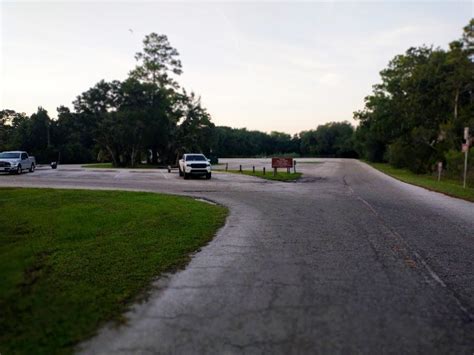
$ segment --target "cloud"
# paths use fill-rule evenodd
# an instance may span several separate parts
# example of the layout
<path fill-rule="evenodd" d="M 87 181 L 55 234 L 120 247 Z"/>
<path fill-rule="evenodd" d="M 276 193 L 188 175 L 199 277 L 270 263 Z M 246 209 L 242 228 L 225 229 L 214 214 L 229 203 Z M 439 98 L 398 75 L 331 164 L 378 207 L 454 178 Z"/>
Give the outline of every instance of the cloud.
<path fill-rule="evenodd" d="M 330 72 L 323 74 L 318 80 L 321 84 L 333 87 L 335 87 L 341 84 L 343 80 L 343 78 L 340 74 L 332 72 Z"/>
<path fill-rule="evenodd" d="M 422 37 L 429 33 L 433 30 L 426 26 L 407 25 L 405 26 L 378 33 L 370 37 L 368 41 L 372 46 L 393 46 L 398 44 L 403 43 L 410 39 Z"/>

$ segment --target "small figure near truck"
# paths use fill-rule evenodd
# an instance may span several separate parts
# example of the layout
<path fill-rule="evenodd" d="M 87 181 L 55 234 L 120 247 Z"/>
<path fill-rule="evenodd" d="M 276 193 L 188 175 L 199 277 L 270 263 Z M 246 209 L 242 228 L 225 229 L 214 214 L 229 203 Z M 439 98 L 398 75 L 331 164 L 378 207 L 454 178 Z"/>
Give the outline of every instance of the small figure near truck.
<path fill-rule="evenodd" d="M 4 172 L 20 174 L 24 171 L 34 172 L 36 167 L 36 162 L 34 156 L 29 156 L 27 152 L 23 151 L 6 151 L 0 153 L 0 172 Z"/>
<path fill-rule="evenodd" d="M 182 158 L 179 161 L 179 175 L 184 177 L 184 179 L 188 179 L 191 176 L 204 176 L 208 179 L 211 179 L 211 165 L 209 160 L 202 154 L 184 154 Z"/>

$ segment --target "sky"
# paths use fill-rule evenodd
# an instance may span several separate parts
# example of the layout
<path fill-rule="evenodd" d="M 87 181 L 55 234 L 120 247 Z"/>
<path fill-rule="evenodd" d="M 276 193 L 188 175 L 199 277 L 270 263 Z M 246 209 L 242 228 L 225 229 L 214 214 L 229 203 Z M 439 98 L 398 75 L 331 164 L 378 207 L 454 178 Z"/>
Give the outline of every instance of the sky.
<path fill-rule="evenodd" d="M 448 44 L 461 36 L 462 29 L 474 15 L 474 1 L 438 1 L 396 1 L 218 2 L 97 2 L 93 1 L 71 2 L 0 2 L 0 109 L 10 109 L 31 114 L 40 106 L 47 109 L 51 117 L 57 117 L 56 108 L 61 105 L 72 107 L 72 100 L 101 80 L 124 80 L 135 65 L 134 54 L 141 49 L 143 37 L 152 32 L 167 35 L 171 44 L 179 51 L 184 73 L 177 79 L 182 87 L 199 95 L 215 124 L 254 130 L 295 133 L 313 128 L 330 121 L 352 121 L 353 112 L 363 108 L 364 99 L 379 80 L 379 73 L 395 55 L 402 53 L 411 46 L 432 45 L 447 48 Z"/>

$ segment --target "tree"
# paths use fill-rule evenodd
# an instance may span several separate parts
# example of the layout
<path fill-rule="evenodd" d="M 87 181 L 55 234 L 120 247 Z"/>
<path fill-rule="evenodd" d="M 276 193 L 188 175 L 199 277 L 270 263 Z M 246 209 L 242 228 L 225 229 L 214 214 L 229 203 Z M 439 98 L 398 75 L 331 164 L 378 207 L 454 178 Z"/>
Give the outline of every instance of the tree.
<path fill-rule="evenodd" d="M 60 161 L 67 163 L 85 163 L 94 161 L 97 155 L 96 148 L 96 143 L 94 139 L 94 133 L 95 127 L 94 122 L 88 115 L 75 113 L 71 112 L 69 108 L 61 106 L 57 109 L 58 115 L 57 120 L 50 123 L 51 139 L 53 145 L 60 155 Z"/>
<path fill-rule="evenodd" d="M 178 107 L 181 101 L 181 95 L 176 92 L 179 87 L 178 83 L 174 80 L 173 76 L 179 76 L 182 72 L 182 65 L 180 60 L 178 51 L 172 47 L 166 35 L 160 35 L 152 32 L 143 39 L 143 51 L 136 53 L 135 59 L 139 62 L 135 69 L 130 72 L 130 79 L 134 79 L 145 85 L 148 85 L 147 90 L 150 94 L 150 100 L 149 104 L 152 108 L 149 116 L 148 127 L 144 138 L 147 143 L 147 148 L 152 154 L 147 156 L 152 163 L 156 164 L 159 157 L 162 162 L 169 162 L 171 158 L 171 152 L 172 148 L 171 139 L 176 133 L 176 125 L 180 115 Z"/>
<path fill-rule="evenodd" d="M 25 146 L 25 150 L 28 150 L 33 155 L 34 155 L 39 162 L 48 162 L 56 158 L 55 153 L 51 144 L 50 128 L 51 120 L 46 110 L 39 106 L 36 113 L 32 114 L 29 120 L 29 127 L 28 138 L 26 142 L 24 142 Z"/>
<path fill-rule="evenodd" d="M 108 111 L 116 106 L 116 96 L 117 88 L 121 83 L 118 81 L 113 81 L 109 83 L 102 80 L 96 84 L 96 85 L 80 95 L 76 99 L 73 103 L 76 112 L 82 114 L 86 114 L 98 116 Z"/>
<path fill-rule="evenodd" d="M 318 126 L 316 130 L 305 131 L 300 134 L 301 140 L 300 150 L 303 155 L 312 156 L 347 157 L 356 157 L 357 155 L 353 147 L 353 140 L 354 129 L 350 123 L 346 121 L 342 122 L 330 122 L 326 124 Z"/>
<path fill-rule="evenodd" d="M 210 116 L 206 109 L 202 107 L 200 97 L 198 97 L 192 92 L 189 96 L 184 90 L 181 96 L 180 111 L 182 115 L 181 121 L 177 129 L 176 146 L 176 161 L 179 156 L 185 152 L 200 152 L 209 154 L 212 146 L 212 141 L 213 137 L 212 132 L 214 125 L 210 120 Z"/>
<path fill-rule="evenodd" d="M 0 151 L 4 150 L 8 150 L 10 148 L 11 140 L 11 136 L 14 132 L 12 128 L 12 122 L 18 114 L 13 110 L 6 109 L 0 111 Z"/>
<path fill-rule="evenodd" d="M 171 46 L 166 35 L 160 35 L 155 33 L 151 33 L 144 38 L 143 43 L 143 51 L 136 53 L 135 58 L 139 63 L 134 70 L 130 71 L 130 76 L 141 81 L 154 84 L 161 88 L 170 87 L 176 90 L 179 86 L 178 83 L 174 80 L 170 74 L 179 75 L 183 72 L 181 62 L 178 58 L 179 54 L 177 50 Z"/>
<path fill-rule="evenodd" d="M 474 56 L 474 18 L 472 18 L 469 23 L 469 24 L 464 27 L 463 30 L 462 40 L 463 46 L 467 54 L 471 60 L 472 61 L 474 61 L 473 54 Z"/>
<path fill-rule="evenodd" d="M 430 170 L 435 161 L 443 160 L 446 152 L 451 149 L 459 149 L 462 131 L 462 127 L 474 124 L 473 79 L 474 67 L 472 55 L 473 29 L 474 20 L 471 20 L 469 25 L 465 27 L 462 38 L 451 43 L 448 51 L 425 46 L 409 49 L 402 55 L 395 56 L 386 69 L 381 71 L 381 83 L 374 85 L 373 94 L 366 97 L 364 109 L 354 113 L 354 118 L 360 121 L 355 137 L 355 145 L 360 154 L 369 160 L 378 161 L 387 160 L 397 167 L 406 167 L 415 172 L 420 173 Z"/>

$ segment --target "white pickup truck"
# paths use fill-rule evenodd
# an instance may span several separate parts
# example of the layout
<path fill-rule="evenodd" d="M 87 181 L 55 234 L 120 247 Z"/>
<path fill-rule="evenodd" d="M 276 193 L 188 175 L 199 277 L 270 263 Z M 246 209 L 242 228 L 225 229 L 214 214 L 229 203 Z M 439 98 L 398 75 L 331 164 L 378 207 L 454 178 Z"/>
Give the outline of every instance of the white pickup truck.
<path fill-rule="evenodd" d="M 35 158 L 31 156 L 28 156 L 27 152 L 23 151 L 6 151 L 0 153 L 0 172 L 5 172 L 21 174 L 25 170 L 32 172 L 34 172 L 36 165 Z"/>
<path fill-rule="evenodd" d="M 179 161 L 179 175 L 184 177 L 184 179 L 188 179 L 191 176 L 204 176 L 208 179 L 211 179 L 211 165 L 209 160 L 202 154 L 184 154 L 182 158 Z"/>

